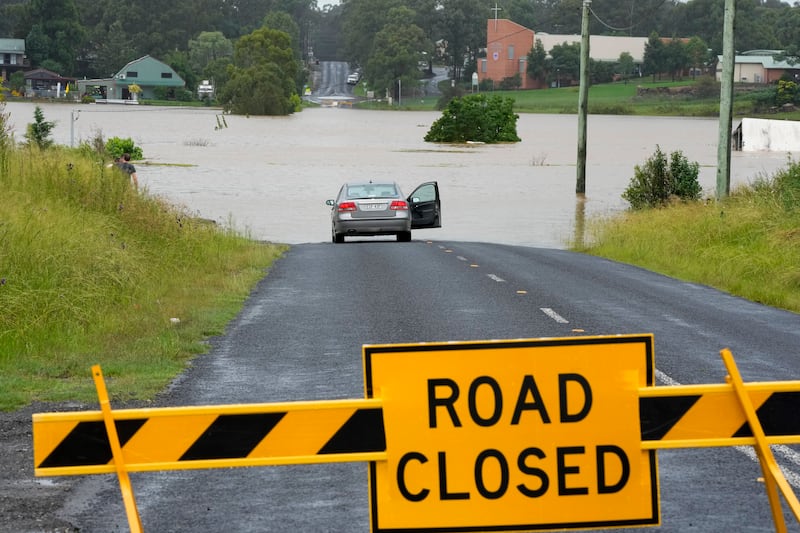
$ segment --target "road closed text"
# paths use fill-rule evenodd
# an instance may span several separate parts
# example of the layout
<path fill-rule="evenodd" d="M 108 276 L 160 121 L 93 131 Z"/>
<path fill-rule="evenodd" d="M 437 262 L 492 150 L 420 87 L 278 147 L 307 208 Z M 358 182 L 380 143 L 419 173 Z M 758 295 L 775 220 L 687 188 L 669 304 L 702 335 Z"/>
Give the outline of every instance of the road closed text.
<path fill-rule="evenodd" d="M 655 384 L 651 335 L 615 335 L 599 337 L 552 338 L 366 346 L 364 353 L 367 397 L 383 399 L 387 460 L 372 463 L 370 473 L 372 533 L 430 533 L 434 531 L 517 531 L 607 528 L 659 524 L 657 465 L 655 452 L 642 449 L 639 419 L 639 390 Z"/>
<path fill-rule="evenodd" d="M 465 440 L 458 450 L 447 448 L 404 451 L 396 464 L 395 479 L 397 490 L 407 502 L 421 502 L 432 498 L 439 501 L 458 500 L 497 500 L 513 493 L 533 499 L 548 495 L 571 496 L 614 494 L 624 489 L 629 482 L 631 471 L 631 462 L 625 450 L 613 442 L 573 443 L 554 442 L 542 437 L 544 428 L 579 424 L 592 414 L 594 396 L 589 380 L 579 373 L 562 373 L 550 378 L 556 381 L 540 388 L 533 374 L 522 375 L 513 387 L 487 375 L 477 377 L 462 385 L 450 378 L 432 378 L 427 380 L 427 425 L 435 445 L 437 431 L 447 432 L 449 436 L 482 428 L 495 431 L 501 426 L 530 429 L 530 437 L 514 446 L 498 445 L 475 449 L 466 433 Z"/>

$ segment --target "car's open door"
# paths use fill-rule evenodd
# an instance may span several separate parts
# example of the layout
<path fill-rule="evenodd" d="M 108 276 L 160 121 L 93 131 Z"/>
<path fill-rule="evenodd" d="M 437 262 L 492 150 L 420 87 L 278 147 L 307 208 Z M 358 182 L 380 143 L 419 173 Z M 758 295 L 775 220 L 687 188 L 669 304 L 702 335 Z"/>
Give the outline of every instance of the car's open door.
<path fill-rule="evenodd" d="M 407 199 L 409 203 L 412 222 L 412 229 L 431 228 L 436 228 L 441 227 L 441 212 L 439 192 L 437 182 L 428 182 L 420 185 L 415 189 Z"/>

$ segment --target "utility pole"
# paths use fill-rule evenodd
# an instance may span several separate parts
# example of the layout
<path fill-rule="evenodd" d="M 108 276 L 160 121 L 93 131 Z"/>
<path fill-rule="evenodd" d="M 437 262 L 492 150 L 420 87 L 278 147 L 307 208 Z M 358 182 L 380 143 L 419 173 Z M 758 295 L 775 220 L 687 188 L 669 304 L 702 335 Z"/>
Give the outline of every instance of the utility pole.
<path fill-rule="evenodd" d="M 576 193 L 580 195 L 585 194 L 586 169 L 587 149 L 587 125 L 588 103 L 590 42 L 589 35 L 589 7 L 592 0 L 583 0 L 582 11 L 581 36 L 580 78 L 578 111 L 578 122 L 579 126 L 578 137 L 577 172 Z"/>
<path fill-rule="evenodd" d="M 716 189 L 716 199 L 719 200 L 728 196 L 730 189 L 731 132 L 732 124 L 733 92 L 733 84 L 735 60 L 734 42 L 735 0 L 725 0 L 724 12 L 723 45 L 719 123 Z"/>

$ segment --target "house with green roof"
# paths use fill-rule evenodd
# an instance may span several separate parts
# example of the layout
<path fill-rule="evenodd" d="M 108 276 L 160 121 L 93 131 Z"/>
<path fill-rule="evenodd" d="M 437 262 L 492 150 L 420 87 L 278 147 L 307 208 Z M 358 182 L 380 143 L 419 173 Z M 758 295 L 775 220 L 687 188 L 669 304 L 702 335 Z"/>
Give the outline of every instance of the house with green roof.
<path fill-rule="evenodd" d="M 28 65 L 25 55 L 25 39 L 0 38 L 0 79 L 6 80 L 14 73 L 27 67 Z"/>
<path fill-rule="evenodd" d="M 800 77 L 800 64 L 793 65 L 785 60 L 778 61 L 774 58 L 783 52 L 780 50 L 752 50 L 735 55 L 733 83 L 771 84 L 779 80 L 787 73 L 796 78 Z M 716 79 L 720 82 L 722 74 L 722 56 L 718 56 L 716 71 Z"/>
<path fill-rule="evenodd" d="M 178 89 L 183 89 L 186 83 L 175 70 L 165 63 L 148 55 L 129 62 L 124 66 L 111 78 L 77 80 L 78 91 L 81 96 L 89 95 L 99 102 L 118 103 L 136 103 L 138 98 L 151 99 L 156 98 L 156 89 L 162 86 L 168 95 Z M 138 95 L 130 89 L 135 85 L 142 91 Z"/>

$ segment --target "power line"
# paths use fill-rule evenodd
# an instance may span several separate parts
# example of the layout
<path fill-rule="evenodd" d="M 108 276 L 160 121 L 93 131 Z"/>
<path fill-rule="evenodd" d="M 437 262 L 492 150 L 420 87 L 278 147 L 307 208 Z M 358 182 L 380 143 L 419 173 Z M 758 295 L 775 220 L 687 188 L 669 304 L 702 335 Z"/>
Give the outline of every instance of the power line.
<path fill-rule="evenodd" d="M 615 27 L 604 21 L 590 6 L 589 9 L 593 17 L 603 26 L 613 31 L 628 32 L 646 20 L 650 19 L 654 13 L 660 9 L 667 0 L 661 0 L 657 5 L 646 11 L 639 18 L 639 22 L 633 23 L 626 27 Z M 633 18 L 633 6 L 631 12 L 631 18 Z"/>

